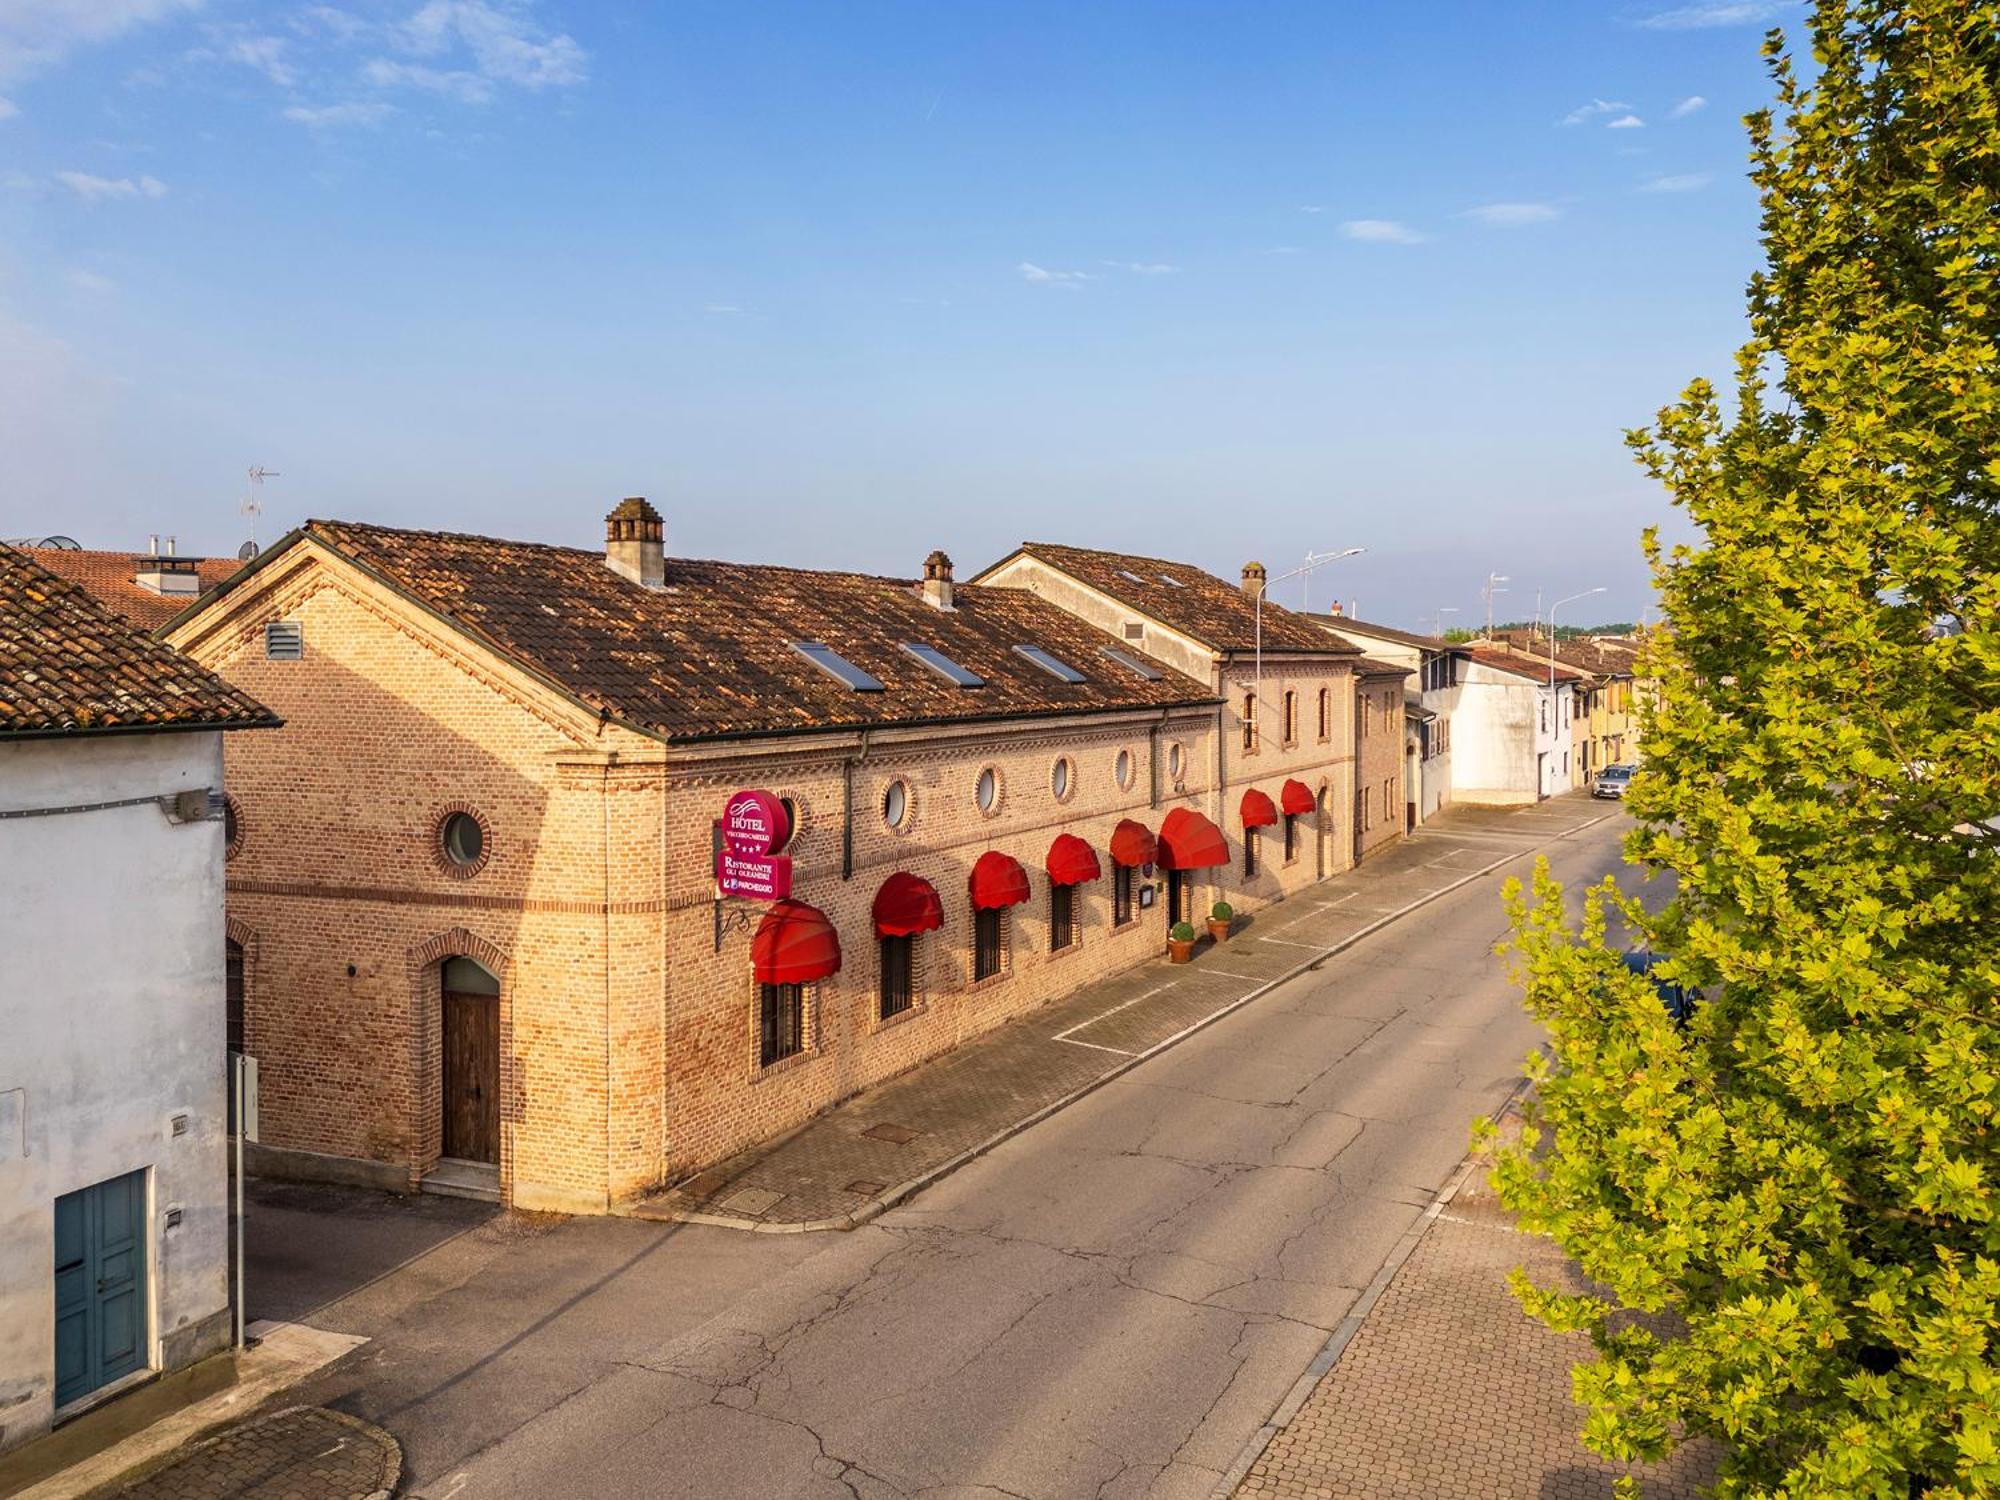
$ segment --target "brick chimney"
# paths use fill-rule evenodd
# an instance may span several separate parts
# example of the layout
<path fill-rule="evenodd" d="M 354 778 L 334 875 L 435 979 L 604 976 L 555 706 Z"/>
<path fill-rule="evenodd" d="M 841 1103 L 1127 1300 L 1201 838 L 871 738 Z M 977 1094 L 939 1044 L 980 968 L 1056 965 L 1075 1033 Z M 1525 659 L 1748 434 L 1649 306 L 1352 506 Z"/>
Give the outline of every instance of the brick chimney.
<path fill-rule="evenodd" d="M 1264 593 L 1268 571 L 1261 562 L 1251 561 L 1244 564 L 1241 575 L 1241 587 L 1244 594 L 1253 599 L 1260 597 Z"/>
<path fill-rule="evenodd" d="M 954 609 L 953 565 L 950 558 L 941 550 L 934 550 L 925 558 L 921 594 L 926 603 L 940 610 Z"/>
<path fill-rule="evenodd" d="M 662 588 L 665 584 L 663 521 L 661 515 L 642 496 L 623 499 L 607 516 L 606 565 L 614 572 L 647 588 Z"/>

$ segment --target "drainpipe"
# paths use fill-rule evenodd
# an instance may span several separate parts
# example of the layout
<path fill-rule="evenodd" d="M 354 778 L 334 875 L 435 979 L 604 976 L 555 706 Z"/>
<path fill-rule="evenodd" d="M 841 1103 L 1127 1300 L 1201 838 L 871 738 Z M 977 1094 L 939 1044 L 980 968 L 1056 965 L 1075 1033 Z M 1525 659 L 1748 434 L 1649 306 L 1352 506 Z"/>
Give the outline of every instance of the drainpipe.
<path fill-rule="evenodd" d="M 870 748 L 870 730 L 864 729 L 860 732 L 858 755 L 846 757 L 842 762 L 843 780 L 842 879 L 846 881 L 852 878 L 854 865 L 853 783 L 855 770 L 867 760 Z"/>

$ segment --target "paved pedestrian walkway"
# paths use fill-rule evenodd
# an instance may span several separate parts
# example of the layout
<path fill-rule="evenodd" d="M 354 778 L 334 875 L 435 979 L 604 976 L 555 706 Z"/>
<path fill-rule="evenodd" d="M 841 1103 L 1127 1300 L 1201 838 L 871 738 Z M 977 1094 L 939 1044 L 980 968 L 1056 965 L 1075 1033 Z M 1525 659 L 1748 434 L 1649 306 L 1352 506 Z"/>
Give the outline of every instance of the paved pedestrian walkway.
<path fill-rule="evenodd" d="M 766 1143 L 623 1210 L 634 1217 L 697 1222 L 762 1231 L 838 1230 L 865 1222 L 955 1167 L 1184 1036 L 1436 898 L 1618 812 L 1579 792 L 1529 808 L 1451 810 L 1396 846 L 1303 894 L 1239 920 L 1226 943 L 1202 946 L 1191 965 L 1171 966 L 1163 955 L 1009 1023 L 897 1079 L 850 1099 L 777 1142 Z"/>
<path fill-rule="evenodd" d="M 1628 1472 L 1642 1479 L 1647 1500 L 1693 1500 L 1714 1478 L 1714 1450 L 1692 1443 L 1660 1465 L 1624 1467 L 1590 1455 L 1577 1441 L 1583 1415 L 1571 1400 L 1569 1370 L 1591 1351 L 1585 1335 L 1557 1335 L 1527 1317 L 1505 1285 L 1508 1272 L 1521 1265 L 1538 1284 L 1583 1289 L 1584 1279 L 1551 1242 L 1516 1230 L 1480 1167 L 1444 1206 L 1318 1386 L 1276 1434 L 1235 1492 L 1237 1500 L 1428 1500 L 1441 1495 L 1478 1496 L 1488 1500 L 1609 1500 L 1616 1478 Z"/>
<path fill-rule="evenodd" d="M 375 1425 L 324 1408 L 296 1407 L 233 1428 L 194 1446 L 180 1459 L 123 1488 L 97 1492 L 101 1500 L 303 1500 L 384 1500 L 393 1493 L 401 1475 L 401 1452 L 394 1439 Z"/>

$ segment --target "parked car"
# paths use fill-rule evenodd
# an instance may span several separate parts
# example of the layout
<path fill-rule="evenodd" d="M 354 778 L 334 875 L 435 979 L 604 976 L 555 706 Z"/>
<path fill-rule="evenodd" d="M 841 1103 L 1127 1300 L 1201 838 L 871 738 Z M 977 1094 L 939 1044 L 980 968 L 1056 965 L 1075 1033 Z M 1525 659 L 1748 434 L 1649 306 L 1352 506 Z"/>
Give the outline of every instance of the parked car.
<path fill-rule="evenodd" d="M 1593 780 L 1592 793 L 1593 798 L 1623 799 L 1636 769 L 1630 765 L 1619 764 L 1605 767 Z"/>
<path fill-rule="evenodd" d="M 1702 996 L 1699 990 L 1658 976 L 1654 971 L 1665 959 L 1647 950 L 1641 949 L 1626 952 L 1623 961 L 1628 971 L 1648 978 L 1676 1026 L 1686 1026 Z"/>

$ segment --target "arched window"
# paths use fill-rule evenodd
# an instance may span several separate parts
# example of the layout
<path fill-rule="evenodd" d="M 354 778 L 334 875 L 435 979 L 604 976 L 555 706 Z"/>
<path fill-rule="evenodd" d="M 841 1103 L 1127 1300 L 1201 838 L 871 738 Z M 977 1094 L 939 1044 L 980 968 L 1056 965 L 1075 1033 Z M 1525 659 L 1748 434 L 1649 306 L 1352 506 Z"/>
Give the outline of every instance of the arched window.
<path fill-rule="evenodd" d="M 1320 741 L 1328 741 L 1331 736 L 1331 691 L 1323 686 L 1318 693 L 1318 725 L 1317 736 Z"/>
<path fill-rule="evenodd" d="M 1284 741 L 1287 745 L 1296 744 L 1298 736 L 1297 695 L 1295 691 L 1287 690 L 1284 695 L 1283 704 L 1283 729 Z"/>

